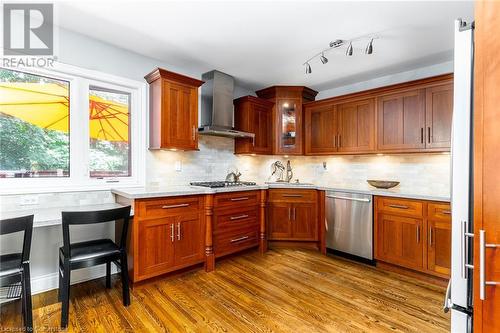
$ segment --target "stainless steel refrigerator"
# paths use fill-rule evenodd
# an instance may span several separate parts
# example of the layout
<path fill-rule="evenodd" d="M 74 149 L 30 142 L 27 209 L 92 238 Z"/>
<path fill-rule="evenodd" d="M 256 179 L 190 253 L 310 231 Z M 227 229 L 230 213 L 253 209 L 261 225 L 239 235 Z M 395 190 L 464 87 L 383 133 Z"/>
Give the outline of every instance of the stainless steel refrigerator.
<path fill-rule="evenodd" d="M 451 311 L 451 332 L 455 333 L 472 332 L 472 286 L 472 274 L 473 266 L 472 262 L 473 234 L 472 179 L 473 171 L 472 158 L 473 78 L 474 44 L 474 25 L 466 23 L 458 19 L 455 23 L 454 72 L 454 103 L 452 127 L 452 148 L 451 197 L 452 219 L 452 237 L 451 276 L 445 300 L 445 311 Z"/>

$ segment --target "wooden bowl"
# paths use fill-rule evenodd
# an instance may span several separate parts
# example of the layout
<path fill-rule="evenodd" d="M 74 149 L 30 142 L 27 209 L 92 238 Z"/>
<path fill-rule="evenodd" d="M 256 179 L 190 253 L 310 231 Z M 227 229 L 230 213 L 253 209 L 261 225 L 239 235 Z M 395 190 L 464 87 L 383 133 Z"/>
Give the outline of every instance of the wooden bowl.
<path fill-rule="evenodd" d="M 400 184 L 400 182 L 398 181 L 394 181 L 376 180 L 367 180 L 368 183 L 372 186 L 377 187 L 375 188 L 387 189 L 392 188 Z"/>

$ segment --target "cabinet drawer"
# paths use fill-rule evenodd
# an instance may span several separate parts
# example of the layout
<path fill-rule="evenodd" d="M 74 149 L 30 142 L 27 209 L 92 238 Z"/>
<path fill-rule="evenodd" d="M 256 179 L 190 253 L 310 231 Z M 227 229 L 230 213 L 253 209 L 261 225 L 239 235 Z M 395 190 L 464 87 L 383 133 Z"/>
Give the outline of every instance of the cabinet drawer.
<path fill-rule="evenodd" d="M 139 211 L 135 213 L 140 217 L 156 217 L 169 216 L 175 214 L 186 213 L 196 211 L 202 208 L 201 196 L 181 196 L 183 197 L 178 197 L 158 199 L 143 199 L 138 202 Z"/>
<path fill-rule="evenodd" d="M 259 202 L 260 195 L 260 191 L 257 190 L 253 191 L 244 191 L 224 193 L 216 194 L 214 200 L 214 208 L 216 209 L 228 207 L 240 207 L 244 206 L 257 205 Z"/>
<path fill-rule="evenodd" d="M 272 202 L 317 202 L 317 190 L 289 189 L 273 189 L 269 191 L 269 201 Z"/>
<path fill-rule="evenodd" d="M 377 198 L 377 208 L 379 212 L 393 213 L 397 215 L 405 215 L 417 217 L 423 217 L 423 203 L 419 201 L 411 200 L 396 198 L 382 197 Z"/>
<path fill-rule="evenodd" d="M 258 206 L 254 206 L 248 208 L 228 209 L 215 213 L 214 226 L 214 230 L 216 233 L 220 233 L 229 228 L 231 229 L 241 227 L 247 227 L 258 226 Z"/>
<path fill-rule="evenodd" d="M 446 203 L 430 203 L 429 202 L 427 211 L 428 217 L 429 219 L 446 221 L 450 221 L 451 219 L 451 209 L 450 204 Z"/>
<path fill-rule="evenodd" d="M 258 245 L 259 236 L 259 230 L 258 226 L 253 226 L 255 227 L 250 227 L 232 230 L 233 231 L 218 235 L 214 235 L 214 250 L 216 257 L 232 253 L 252 247 Z"/>

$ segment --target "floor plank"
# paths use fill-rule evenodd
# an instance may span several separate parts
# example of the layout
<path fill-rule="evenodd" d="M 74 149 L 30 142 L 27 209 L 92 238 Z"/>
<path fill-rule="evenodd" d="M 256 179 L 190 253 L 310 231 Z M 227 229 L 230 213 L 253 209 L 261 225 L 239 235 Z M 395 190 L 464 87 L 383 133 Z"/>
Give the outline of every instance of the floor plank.
<path fill-rule="evenodd" d="M 286 249 L 275 249 L 269 251 L 263 256 L 256 252 L 250 252 L 220 261 L 215 272 L 207 273 L 199 269 L 174 275 L 135 287 L 131 293 L 132 304 L 126 308 L 122 306 L 121 285 L 117 274 L 113 277 L 113 289 L 105 289 L 103 278 L 71 286 L 70 318 L 68 332 L 308 332 L 448 332 L 450 328 L 450 316 L 442 313 L 441 306 L 444 293 L 444 288 L 405 276 L 335 257 L 325 257 L 314 251 Z M 33 296 L 35 331 L 46 332 L 57 330 L 60 320 L 60 305 L 57 301 L 57 291 L 52 291 Z M 0 330 L 11 330 L 21 325 L 19 300 L 2 306 L 0 310 Z"/>

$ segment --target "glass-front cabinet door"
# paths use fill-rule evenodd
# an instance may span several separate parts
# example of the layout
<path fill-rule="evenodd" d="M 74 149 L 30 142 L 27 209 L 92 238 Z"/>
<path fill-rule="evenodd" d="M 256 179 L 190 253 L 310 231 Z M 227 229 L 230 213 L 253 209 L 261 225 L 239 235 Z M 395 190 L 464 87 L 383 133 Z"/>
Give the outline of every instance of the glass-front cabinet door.
<path fill-rule="evenodd" d="M 302 125 L 301 102 L 299 99 L 280 99 L 278 102 L 278 114 L 280 126 L 279 125 L 277 136 L 279 145 L 278 149 L 278 153 L 289 154 L 301 154 L 302 144 Z"/>

